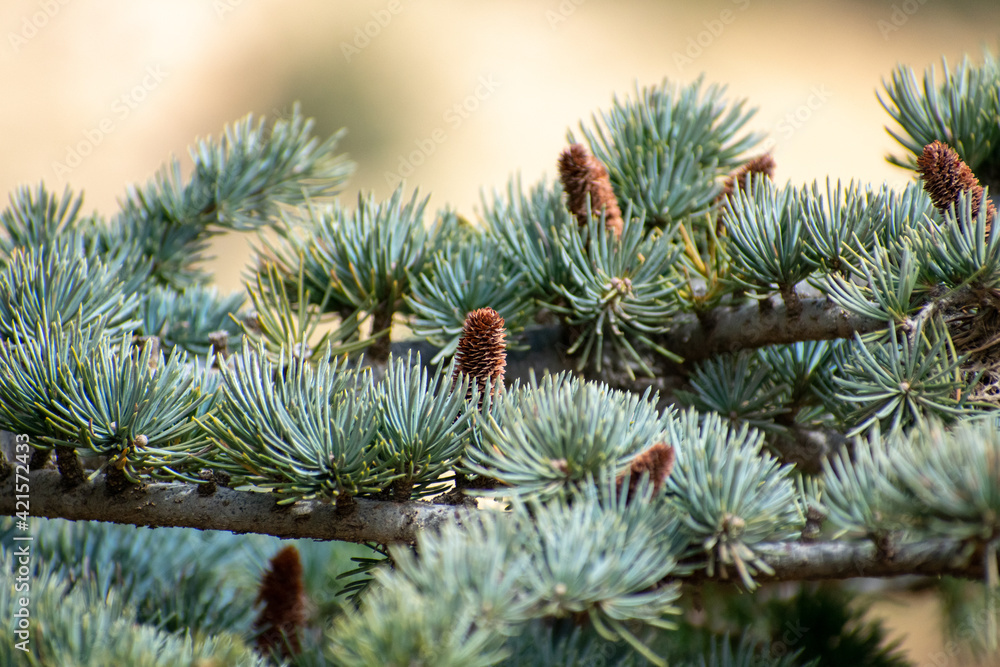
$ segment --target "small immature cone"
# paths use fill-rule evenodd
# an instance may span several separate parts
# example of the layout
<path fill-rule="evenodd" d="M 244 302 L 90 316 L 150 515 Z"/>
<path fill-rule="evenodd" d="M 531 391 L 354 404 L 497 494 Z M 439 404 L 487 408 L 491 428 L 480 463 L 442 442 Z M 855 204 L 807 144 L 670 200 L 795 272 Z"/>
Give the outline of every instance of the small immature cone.
<path fill-rule="evenodd" d="M 938 140 L 926 145 L 917 162 L 917 169 L 923 180 L 923 186 L 937 209 L 943 213 L 958 202 L 960 193 L 968 191 L 972 194 L 972 215 L 977 216 L 981 207 L 984 193 L 982 188 L 972 171 L 949 146 Z M 987 234 L 996 215 L 995 206 L 987 199 L 986 228 Z"/>
<path fill-rule="evenodd" d="M 475 379 L 481 392 L 485 390 L 487 381 L 491 381 L 492 394 L 502 390 L 506 361 L 506 331 L 504 327 L 504 320 L 493 308 L 482 308 L 471 312 L 467 315 L 456 353 L 456 364 L 453 380 L 459 382 L 463 373 Z"/>
<path fill-rule="evenodd" d="M 567 207 L 581 226 L 586 226 L 589 222 L 587 211 L 588 195 L 590 203 L 590 209 L 594 215 L 605 214 L 605 223 L 606 229 L 613 232 L 616 238 L 620 237 L 623 229 L 623 222 L 620 209 L 612 188 L 608 172 L 602 163 L 588 152 L 582 144 L 572 144 L 561 153 L 558 164 L 561 180 L 567 196 Z"/>
<path fill-rule="evenodd" d="M 644 473 L 648 475 L 653 487 L 654 496 L 659 492 L 672 471 L 675 460 L 675 451 L 673 447 L 664 443 L 657 443 L 644 451 L 633 459 L 628 470 L 622 473 L 617 479 L 617 486 L 619 490 L 627 477 L 629 481 L 628 497 L 630 501 Z"/>
<path fill-rule="evenodd" d="M 229 355 L 228 342 L 228 332 L 225 330 L 219 330 L 208 334 L 208 339 L 212 346 L 214 357 L 214 367 L 219 368 L 223 366 Z"/>
<path fill-rule="evenodd" d="M 255 604 L 264 603 L 253 627 L 259 631 L 256 641 L 258 652 L 265 656 L 271 655 L 273 649 L 277 648 L 283 657 L 288 658 L 301 652 L 300 627 L 304 626 L 306 618 L 306 598 L 302 578 L 303 570 L 297 549 L 293 546 L 287 546 L 276 554 L 270 561 L 270 568 L 263 576 L 259 593 Z"/>
<path fill-rule="evenodd" d="M 136 357 L 140 356 L 145 350 L 147 346 L 151 347 L 151 351 L 149 359 L 149 368 L 156 370 L 160 348 L 160 338 L 155 335 L 144 335 L 146 336 L 133 335 L 132 342 L 132 346 Z"/>
<path fill-rule="evenodd" d="M 749 174 L 751 183 L 755 174 L 761 174 L 769 179 L 773 179 L 775 164 L 773 157 L 769 154 L 762 154 L 750 160 L 739 167 L 726 178 L 722 190 L 715 201 L 723 202 L 734 195 L 737 191 L 745 192 L 747 187 L 747 178 Z M 719 236 L 725 233 L 724 216 L 719 214 L 716 225 L 716 232 Z"/>
<path fill-rule="evenodd" d="M 745 192 L 747 184 L 747 175 L 754 175 L 761 174 L 772 180 L 776 164 L 771 154 L 762 154 L 750 160 L 739 167 L 728 176 L 724 182 L 723 189 L 719 196 L 720 199 L 734 194 L 737 188 Z"/>
<path fill-rule="evenodd" d="M 212 346 L 213 351 L 217 358 L 224 360 L 228 358 L 229 354 L 228 341 L 229 333 L 225 330 L 217 330 L 208 334 L 208 339 Z"/>

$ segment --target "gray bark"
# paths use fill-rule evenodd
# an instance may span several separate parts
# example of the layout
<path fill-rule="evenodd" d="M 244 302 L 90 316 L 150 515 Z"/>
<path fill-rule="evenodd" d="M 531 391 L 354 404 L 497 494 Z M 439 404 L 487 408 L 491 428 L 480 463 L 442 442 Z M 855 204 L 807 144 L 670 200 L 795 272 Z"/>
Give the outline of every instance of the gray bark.
<path fill-rule="evenodd" d="M 100 521 L 141 526 L 187 527 L 208 530 L 266 534 L 278 537 L 385 543 L 412 542 L 420 531 L 435 527 L 452 518 L 460 518 L 463 510 L 456 507 L 419 502 L 401 503 L 356 499 L 349 511 L 321 501 L 302 501 L 278 507 L 275 494 L 235 490 L 219 486 L 213 495 L 199 495 L 198 485 L 183 483 L 152 483 L 130 489 L 119 495 L 109 496 L 103 478 L 81 484 L 69 490 L 64 490 L 57 470 L 47 469 L 30 472 L 28 477 L 30 516 Z M 16 508 L 14 485 L 18 475 L 12 474 L 0 484 L 0 515 L 14 515 Z"/>
<path fill-rule="evenodd" d="M 107 496 L 103 479 L 85 483 L 64 491 L 58 471 L 48 469 L 29 472 L 30 516 L 102 521 L 141 526 L 166 526 L 265 534 L 286 538 L 306 538 L 355 542 L 413 543 L 421 531 L 435 528 L 450 520 L 459 520 L 473 510 L 424 502 L 393 502 L 356 499 L 347 510 L 321 501 L 300 501 L 287 506 L 277 506 L 274 494 L 218 488 L 213 495 L 200 495 L 197 485 L 184 483 L 155 483 L 137 487 L 117 496 Z M 894 546 L 890 554 L 870 542 L 767 543 L 755 545 L 755 552 L 775 571 L 773 575 L 760 574 L 758 581 L 781 581 L 912 575 L 945 575 L 981 579 L 984 574 L 984 551 L 982 546 L 951 539 L 938 538 Z M 0 484 L 0 515 L 15 515 L 16 509 L 14 485 L 18 475 L 11 475 Z M 732 581 L 737 575 L 731 567 L 727 578 L 718 574 L 712 579 Z M 702 570 L 683 579 L 698 581 L 707 578 Z"/>
<path fill-rule="evenodd" d="M 733 307 L 720 307 L 713 310 L 701 321 L 692 315 L 680 315 L 674 319 L 668 332 L 659 336 L 657 342 L 684 358 L 685 362 L 700 361 L 718 354 L 779 344 L 789 344 L 802 341 L 826 340 L 844 338 L 886 328 L 886 322 L 856 315 L 846 311 L 824 298 L 804 298 L 799 301 L 799 315 L 790 315 L 784 303 L 771 303 L 770 307 L 762 308 L 755 304 Z"/>

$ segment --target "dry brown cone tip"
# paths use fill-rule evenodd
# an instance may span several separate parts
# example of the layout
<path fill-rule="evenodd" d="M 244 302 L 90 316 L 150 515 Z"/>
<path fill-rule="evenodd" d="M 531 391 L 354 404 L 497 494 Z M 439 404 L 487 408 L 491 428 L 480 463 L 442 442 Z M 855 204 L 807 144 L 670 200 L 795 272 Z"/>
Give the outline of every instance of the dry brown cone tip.
<path fill-rule="evenodd" d="M 606 230 L 613 232 L 616 238 L 620 238 L 623 228 L 623 221 L 621 211 L 613 190 L 608 173 L 604 165 L 596 158 L 588 153 L 582 144 L 572 144 L 559 156 L 558 165 L 561 181 L 567 196 L 567 208 L 576 218 L 580 226 L 585 226 L 589 223 L 588 210 L 588 199 L 590 203 L 590 209 L 595 216 L 604 213 Z"/>
<path fill-rule="evenodd" d="M 623 483 L 628 479 L 628 498 L 631 500 L 635 490 L 638 486 L 643 475 L 647 474 L 653 487 L 653 495 L 658 494 L 666 480 L 671 473 L 674 466 L 676 454 L 673 447 L 664 443 L 657 443 L 641 453 L 633 459 L 628 469 L 617 478 L 617 487 L 619 492 Z"/>
<path fill-rule="evenodd" d="M 259 633 L 256 639 L 257 650 L 261 655 L 270 656 L 276 648 L 284 658 L 288 658 L 301 652 L 301 642 L 298 629 L 306 624 L 307 606 L 302 577 L 303 570 L 298 551 L 294 546 L 286 546 L 270 560 L 270 569 L 264 574 L 255 604 L 264 604 L 254 624 Z"/>
<path fill-rule="evenodd" d="M 482 308 L 471 312 L 467 315 L 456 353 L 456 363 L 453 379 L 456 383 L 460 381 L 462 374 L 466 374 L 476 382 L 481 393 L 485 391 L 487 382 L 491 382 L 491 394 L 502 391 L 506 362 L 506 333 L 504 320 L 493 308 Z M 469 396 L 471 397 L 472 389 L 470 385 Z"/>
<path fill-rule="evenodd" d="M 960 193 L 970 192 L 972 200 L 972 216 L 978 216 L 983 201 L 984 191 L 971 169 L 961 159 L 956 152 L 943 142 L 935 141 L 926 146 L 917 160 L 917 169 L 923 180 L 923 186 L 937 209 L 943 213 L 958 203 Z M 989 233 L 992 223 L 996 216 L 995 206 L 987 199 L 986 232 Z"/>
<path fill-rule="evenodd" d="M 751 184 L 756 174 L 760 174 L 767 178 L 772 180 L 776 164 L 770 153 L 757 156 L 748 161 L 729 174 L 724 181 L 722 190 L 715 201 L 723 202 L 734 195 L 738 191 L 745 192 L 748 184 L 748 175 L 750 175 L 749 180 Z M 716 228 L 716 233 L 720 235 L 725 233 L 724 216 L 720 214 L 717 219 Z"/>
<path fill-rule="evenodd" d="M 728 175 L 724 182 L 722 191 L 719 195 L 719 199 L 733 195 L 737 188 L 745 193 L 747 185 L 747 176 L 751 175 L 751 183 L 755 175 L 760 174 L 772 180 L 776 164 L 771 154 L 767 153 L 753 158 L 739 167 Z"/>

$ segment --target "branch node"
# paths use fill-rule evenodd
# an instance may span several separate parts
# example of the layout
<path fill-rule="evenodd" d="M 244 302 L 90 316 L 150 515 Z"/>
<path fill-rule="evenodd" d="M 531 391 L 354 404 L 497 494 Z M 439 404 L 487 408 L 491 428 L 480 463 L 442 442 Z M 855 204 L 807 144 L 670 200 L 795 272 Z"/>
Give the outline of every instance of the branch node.
<path fill-rule="evenodd" d="M 335 515 L 339 518 L 344 518 L 354 513 L 357 508 L 357 503 L 352 495 L 346 493 L 342 493 L 337 496 L 335 503 Z"/>
<path fill-rule="evenodd" d="M 113 465 L 109 465 L 106 469 L 105 476 L 105 495 L 110 497 L 120 495 L 133 486 L 125 474 L 123 470 Z"/>
<path fill-rule="evenodd" d="M 207 497 L 216 493 L 218 487 L 216 483 L 214 471 L 207 469 L 201 469 L 198 474 L 198 478 L 205 482 L 197 485 L 197 492 L 199 496 Z"/>
<path fill-rule="evenodd" d="M 61 476 L 61 480 L 62 488 L 66 490 L 71 489 L 84 482 L 86 478 L 81 462 L 74 447 L 62 445 L 56 447 L 56 463 Z"/>
<path fill-rule="evenodd" d="M 33 471 L 43 469 L 47 465 L 52 449 L 43 448 L 35 448 L 32 452 L 29 464 L 29 470 Z"/>
<path fill-rule="evenodd" d="M 801 315 L 803 308 L 801 300 L 796 291 L 794 285 L 780 285 L 779 289 L 782 299 L 786 307 L 786 314 L 789 319 L 797 318 Z"/>

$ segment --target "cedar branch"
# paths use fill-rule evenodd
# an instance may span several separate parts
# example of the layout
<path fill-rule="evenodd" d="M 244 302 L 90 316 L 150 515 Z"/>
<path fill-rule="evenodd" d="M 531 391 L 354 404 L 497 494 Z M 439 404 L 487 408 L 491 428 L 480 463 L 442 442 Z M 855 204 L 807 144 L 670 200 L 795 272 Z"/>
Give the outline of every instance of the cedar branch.
<path fill-rule="evenodd" d="M 470 510 L 421 502 L 401 503 L 356 499 L 356 507 L 347 516 L 338 516 L 334 505 L 317 501 L 301 501 L 286 507 L 277 507 L 273 494 L 234 490 L 222 487 L 212 496 L 199 495 L 197 485 L 182 483 L 154 483 L 131 489 L 115 497 L 107 497 L 103 479 L 84 483 L 64 492 L 58 470 L 46 469 L 29 472 L 31 515 L 76 520 L 92 520 L 143 526 L 166 526 L 265 534 L 286 538 L 305 538 L 359 542 L 413 542 L 422 530 L 431 529 Z M 774 570 L 774 574 L 757 576 L 759 581 L 781 581 L 912 575 L 944 575 L 981 579 L 984 572 L 983 548 L 975 544 L 946 537 L 896 545 L 890 560 L 871 541 L 755 544 L 756 554 Z M 15 515 L 15 474 L 0 483 L 0 515 Z M 707 579 L 701 570 L 683 579 L 697 581 Z"/>
<path fill-rule="evenodd" d="M 338 515 L 335 504 L 316 501 L 301 501 L 285 506 L 277 506 L 275 494 L 230 489 L 220 486 L 212 496 L 198 494 L 199 485 L 186 483 L 152 483 L 130 488 L 114 497 L 108 497 L 102 476 L 64 492 L 59 472 L 50 468 L 29 472 L 30 515 L 43 517 L 101 521 L 141 526 L 180 527 L 273 535 L 282 538 L 308 538 L 362 543 L 367 542 L 389 543 L 412 542 L 419 531 L 437 526 L 452 517 L 460 516 L 461 512 L 456 507 L 419 502 L 397 503 L 355 499 L 355 507 L 345 515 Z M 18 475 L 11 475 L 0 484 L 0 515 L 13 516 L 16 511 L 14 485 Z"/>
<path fill-rule="evenodd" d="M 701 361 L 719 354 L 780 344 L 789 344 L 802 341 L 842 339 L 887 328 L 886 322 L 858 315 L 845 310 L 824 298 L 800 298 L 801 312 L 798 316 L 789 315 L 787 308 L 780 300 L 772 299 L 766 309 L 752 303 L 736 307 L 721 306 L 702 314 L 701 318 L 687 313 L 674 316 L 665 332 L 652 336 L 654 341 L 683 358 L 686 363 Z M 566 334 L 561 326 L 528 328 L 522 335 L 529 349 L 508 352 L 506 377 L 527 379 L 531 369 L 540 374 L 544 368 L 554 373 L 570 369 L 572 364 L 558 354 L 557 349 Z M 407 349 L 419 350 L 423 359 L 432 359 L 439 350 L 425 341 L 411 340 L 394 343 L 394 354 L 405 356 Z"/>
<path fill-rule="evenodd" d="M 754 304 L 732 307 L 724 306 L 713 309 L 700 319 L 692 315 L 680 315 L 673 320 L 668 331 L 656 337 L 656 342 L 684 358 L 685 362 L 699 361 L 719 354 L 779 344 L 789 344 L 802 341 L 827 340 L 852 337 L 854 333 L 864 334 L 886 328 L 887 324 L 883 321 L 857 315 L 841 308 L 825 298 L 804 298 L 799 301 L 797 314 L 792 314 L 784 303 L 771 301 L 767 309 Z"/>

